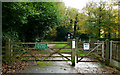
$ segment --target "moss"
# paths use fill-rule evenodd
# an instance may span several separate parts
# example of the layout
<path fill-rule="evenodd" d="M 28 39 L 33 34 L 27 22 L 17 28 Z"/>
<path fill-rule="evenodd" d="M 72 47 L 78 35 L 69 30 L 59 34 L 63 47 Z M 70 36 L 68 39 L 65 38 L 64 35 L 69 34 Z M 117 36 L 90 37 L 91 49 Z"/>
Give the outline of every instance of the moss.
<path fill-rule="evenodd" d="M 36 66 L 43 67 L 52 65 L 49 63 L 51 62 L 44 62 L 46 61 L 42 62 L 44 61 L 38 61 Z"/>

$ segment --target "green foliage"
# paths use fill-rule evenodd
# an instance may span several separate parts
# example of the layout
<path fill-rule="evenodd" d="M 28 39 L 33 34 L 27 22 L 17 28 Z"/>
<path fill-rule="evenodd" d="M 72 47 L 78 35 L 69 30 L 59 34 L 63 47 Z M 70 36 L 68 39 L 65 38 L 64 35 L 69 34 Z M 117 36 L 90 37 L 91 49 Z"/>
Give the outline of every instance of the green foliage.
<path fill-rule="evenodd" d="M 67 8 L 64 3 L 60 2 L 11 2 L 13 3 L 7 2 L 3 2 L 2 6 L 3 12 L 2 10 L 3 30 L 3 39 L 5 38 L 9 38 L 13 41 L 35 41 L 48 40 L 52 40 L 65 41 L 65 36 L 67 32 L 69 32 L 73 33 L 74 31 L 74 27 L 76 24 L 76 29 L 77 36 L 81 37 L 81 35 L 87 35 L 87 37 L 92 38 L 99 38 L 103 37 L 110 38 L 110 37 L 115 38 L 117 34 L 119 34 L 119 31 L 117 32 L 118 28 L 119 29 L 118 18 L 117 20 L 118 14 L 117 10 L 113 10 L 112 5 L 116 5 L 116 3 L 112 3 L 110 4 L 103 2 L 97 4 L 96 2 L 89 2 L 83 9 L 84 12 L 83 13 L 79 13 L 77 8 Z M 115 37 L 112 37 L 114 33 L 116 33 L 115 36 Z M 104 33 L 101 32 L 104 31 Z M 78 13 L 78 16 L 75 15 L 77 15 Z"/>
<path fill-rule="evenodd" d="M 57 7 L 56 3 L 52 2 L 23 2 L 25 3 L 21 2 L 16 2 L 8 3 L 10 2 L 6 2 L 2 4 L 3 9 L 2 14 L 3 12 L 2 20 L 3 18 L 3 38 L 9 37 L 9 38 L 13 40 L 30 41 L 41 41 L 48 33 L 50 28 L 54 28 L 52 27 L 59 25 L 61 21 L 61 19 L 59 17 L 59 9 L 57 9 Z"/>
<path fill-rule="evenodd" d="M 98 38 L 98 40 L 103 41 L 105 41 L 107 39 L 114 41 L 120 41 L 120 38 Z"/>
<path fill-rule="evenodd" d="M 102 36 L 100 35 L 104 35 L 101 37 L 105 37 L 109 38 L 111 37 L 111 33 L 114 32 L 114 28 L 116 28 L 118 26 L 116 22 L 115 23 L 115 18 L 116 20 L 117 16 L 115 12 L 113 12 L 113 8 L 112 8 L 111 4 L 107 4 L 107 2 L 101 2 L 97 4 L 96 2 L 92 2 L 88 3 L 84 9 L 83 9 L 85 14 L 87 15 L 86 19 L 85 20 L 84 19 L 82 23 L 84 30 L 85 28 L 85 32 L 89 35 L 89 37 L 95 38 L 99 38 Z M 101 32 L 104 31 L 104 33 Z"/>
<path fill-rule="evenodd" d="M 57 29 L 57 35 L 55 36 L 57 36 L 55 41 L 65 41 L 66 40 L 65 37 L 66 36 L 68 31 L 67 30 L 65 27 L 66 26 L 61 26 L 57 27 L 56 31 Z"/>

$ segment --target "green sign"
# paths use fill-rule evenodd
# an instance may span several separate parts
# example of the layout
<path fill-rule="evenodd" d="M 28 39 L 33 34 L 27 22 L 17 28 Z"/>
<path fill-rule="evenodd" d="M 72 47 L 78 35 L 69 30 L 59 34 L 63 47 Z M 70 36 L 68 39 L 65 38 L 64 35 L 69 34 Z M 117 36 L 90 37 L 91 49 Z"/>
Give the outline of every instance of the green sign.
<path fill-rule="evenodd" d="M 47 48 L 47 43 L 36 43 L 36 49 L 47 49 L 48 47 Z"/>
<path fill-rule="evenodd" d="M 67 37 L 70 38 L 70 36 Z"/>

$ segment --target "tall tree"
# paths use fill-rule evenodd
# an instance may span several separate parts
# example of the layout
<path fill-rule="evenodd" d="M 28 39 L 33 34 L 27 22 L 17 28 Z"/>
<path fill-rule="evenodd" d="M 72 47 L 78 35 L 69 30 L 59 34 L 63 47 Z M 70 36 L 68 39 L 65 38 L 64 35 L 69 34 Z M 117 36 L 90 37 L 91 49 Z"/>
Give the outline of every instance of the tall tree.
<path fill-rule="evenodd" d="M 112 10 L 114 9 L 108 4 L 104 2 L 101 2 L 98 4 L 94 2 L 91 3 L 87 4 L 85 8 L 84 9 L 84 10 L 88 16 L 84 22 L 84 23 L 83 27 L 84 25 L 85 29 L 86 27 L 88 32 L 87 33 L 91 35 L 91 33 L 93 37 L 94 35 L 96 38 L 100 38 L 101 36 L 101 34 L 104 30 L 104 35 L 105 33 L 107 38 L 108 38 L 112 37 L 110 36 L 111 34 L 110 33 L 112 32 L 112 28 L 110 28 L 116 26 L 116 24 L 114 20 L 113 20 L 115 17 L 116 16 L 112 14 L 114 14 Z"/>
<path fill-rule="evenodd" d="M 10 3 L 9 2 L 1 4 L 3 5 L 3 17 L 2 15 L 3 21 L 3 34 L 4 36 L 2 37 L 8 37 L 12 36 L 12 34 L 16 36 L 11 37 L 11 39 L 15 37 L 18 38 L 23 41 L 23 40 L 26 41 L 35 41 L 36 39 L 41 40 L 47 35 L 45 34 L 48 34 L 50 28 L 51 28 L 58 25 L 62 22 L 62 19 L 60 18 L 59 11 L 57 7 L 55 2 L 14 2 Z"/>

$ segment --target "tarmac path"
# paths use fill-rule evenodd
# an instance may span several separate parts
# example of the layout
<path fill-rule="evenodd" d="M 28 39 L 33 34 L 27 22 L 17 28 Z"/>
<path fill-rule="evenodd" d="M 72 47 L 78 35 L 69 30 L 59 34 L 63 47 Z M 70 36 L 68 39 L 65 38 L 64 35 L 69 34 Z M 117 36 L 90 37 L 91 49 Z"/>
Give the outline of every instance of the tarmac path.
<path fill-rule="evenodd" d="M 31 63 L 31 66 L 27 67 L 28 68 L 17 73 L 80 73 L 78 74 L 85 73 L 101 73 L 112 74 L 116 74 L 116 70 L 112 68 L 108 67 L 104 66 L 106 65 L 101 64 L 98 62 L 79 62 L 74 65 L 76 66 L 71 66 L 71 62 L 69 61 L 48 61 L 50 62 L 46 61 L 42 62 L 39 61 Z M 51 47 L 51 48 L 55 46 L 55 44 L 51 45 L 48 46 Z M 83 59 L 86 60 L 90 60 L 92 59 L 86 58 Z M 54 59 L 58 59 L 60 58 L 52 58 Z M 66 58 L 62 58 L 60 59 L 65 59 Z M 55 55 L 57 55 L 56 53 Z"/>

